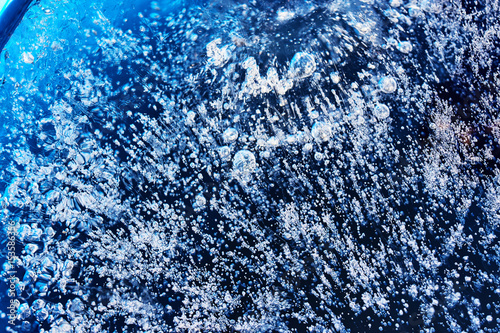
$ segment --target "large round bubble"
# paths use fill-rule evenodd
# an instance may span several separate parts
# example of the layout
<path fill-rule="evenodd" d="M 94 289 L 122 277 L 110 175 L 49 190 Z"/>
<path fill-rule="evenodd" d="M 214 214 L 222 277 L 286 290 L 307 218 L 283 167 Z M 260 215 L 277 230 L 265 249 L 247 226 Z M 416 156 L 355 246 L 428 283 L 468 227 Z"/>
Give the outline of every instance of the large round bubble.
<path fill-rule="evenodd" d="M 316 62 L 314 58 L 311 54 L 303 52 L 299 52 L 294 55 L 291 61 L 289 70 L 289 74 L 291 78 L 298 79 L 302 79 L 311 76 L 315 72 L 316 68 Z"/>

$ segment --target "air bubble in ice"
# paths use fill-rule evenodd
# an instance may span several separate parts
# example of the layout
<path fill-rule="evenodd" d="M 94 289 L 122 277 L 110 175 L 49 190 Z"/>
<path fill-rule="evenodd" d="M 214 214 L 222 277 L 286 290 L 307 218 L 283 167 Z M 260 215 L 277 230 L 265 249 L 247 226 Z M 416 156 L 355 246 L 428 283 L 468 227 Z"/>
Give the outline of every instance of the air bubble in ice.
<path fill-rule="evenodd" d="M 38 322 L 42 322 L 48 318 L 49 314 L 47 310 L 48 309 L 43 308 L 35 312 L 35 317 Z"/>
<path fill-rule="evenodd" d="M 227 146 L 223 146 L 219 148 L 218 147 L 218 151 L 217 149 L 220 158 L 224 161 L 228 161 L 230 158 L 231 151 L 229 147 Z"/>
<path fill-rule="evenodd" d="M 403 42 L 399 42 L 398 46 L 398 50 L 403 53 L 407 54 L 411 52 L 412 50 L 412 44 L 410 42 L 406 41 L 401 41 Z"/>
<path fill-rule="evenodd" d="M 238 172 L 239 173 L 248 173 L 253 172 L 256 167 L 257 166 L 255 157 L 253 153 L 248 150 L 239 150 L 235 155 L 233 159 L 233 165 L 234 171 Z"/>
<path fill-rule="evenodd" d="M 218 38 L 213 41 L 207 44 L 206 48 L 207 52 L 207 55 L 209 59 L 208 63 L 216 67 L 222 67 L 230 58 L 230 53 L 228 49 L 228 46 L 223 47 L 222 49 L 217 46 L 218 45 L 222 43 L 222 39 Z"/>
<path fill-rule="evenodd" d="M 299 52 L 294 55 L 291 61 L 289 70 L 289 74 L 291 78 L 296 79 L 302 79 L 307 77 L 313 74 L 316 69 L 316 63 L 314 58 L 311 54 L 303 52 Z"/>
<path fill-rule="evenodd" d="M 292 11 L 290 11 L 285 9 L 281 9 L 277 11 L 277 20 L 280 22 L 284 22 L 289 20 L 295 17 L 295 13 Z"/>
<path fill-rule="evenodd" d="M 20 226 L 17 233 L 20 240 L 23 241 L 31 235 L 31 227 L 28 225 L 24 224 Z"/>
<path fill-rule="evenodd" d="M 21 320 L 27 319 L 31 314 L 31 310 L 28 304 L 26 303 L 24 303 L 20 305 L 17 311 L 18 318 Z"/>
<path fill-rule="evenodd" d="M 41 299 L 36 299 L 32 304 L 31 308 L 34 312 L 35 311 L 39 310 L 45 307 L 45 301 Z"/>
<path fill-rule="evenodd" d="M 332 130 L 330 125 L 328 123 L 321 121 L 317 121 L 313 126 L 311 132 L 311 136 L 318 141 L 323 142 L 327 141 L 331 138 L 332 134 Z"/>
<path fill-rule="evenodd" d="M 232 128 L 229 128 L 225 130 L 222 136 L 223 136 L 223 139 L 226 144 L 231 143 L 237 140 L 238 136 L 238 132 L 236 129 Z"/>
<path fill-rule="evenodd" d="M 267 141 L 267 145 L 271 147 L 275 147 L 279 146 L 279 139 L 274 136 L 270 137 Z"/>
<path fill-rule="evenodd" d="M 330 77 L 331 81 L 335 84 L 338 84 L 340 82 L 341 78 L 339 74 L 340 73 L 334 72 L 333 71 L 330 75 Z"/>
<path fill-rule="evenodd" d="M 39 246 L 35 244 L 30 244 L 32 243 L 25 245 L 25 252 L 29 255 L 33 255 L 39 248 Z"/>
<path fill-rule="evenodd" d="M 74 312 L 80 312 L 84 311 L 85 307 L 83 303 L 79 298 L 76 298 L 72 300 L 68 300 L 66 308 L 71 311 Z"/>
<path fill-rule="evenodd" d="M 194 125 L 195 121 L 196 113 L 193 111 L 188 111 L 186 115 L 186 123 L 189 127 L 190 126 Z"/>
<path fill-rule="evenodd" d="M 380 80 L 378 84 L 381 91 L 385 93 L 391 93 L 395 92 L 397 88 L 397 84 L 395 79 L 394 78 L 390 76 L 386 76 L 381 79 Z"/>
<path fill-rule="evenodd" d="M 380 120 L 382 120 L 388 118 L 390 114 L 390 110 L 388 106 L 384 104 L 378 103 L 374 108 L 373 112 L 376 118 Z"/>
<path fill-rule="evenodd" d="M 24 52 L 22 55 L 23 61 L 24 62 L 28 64 L 32 64 L 34 61 L 34 55 L 33 57 L 32 53 L 28 52 Z"/>
<path fill-rule="evenodd" d="M 193 205 L 195 210 L 200 210 L 205 208 L 206 206 L 207 201 L 203 194 L 201 193 L 195 197 L 195 200 L 194 205 Z"/>

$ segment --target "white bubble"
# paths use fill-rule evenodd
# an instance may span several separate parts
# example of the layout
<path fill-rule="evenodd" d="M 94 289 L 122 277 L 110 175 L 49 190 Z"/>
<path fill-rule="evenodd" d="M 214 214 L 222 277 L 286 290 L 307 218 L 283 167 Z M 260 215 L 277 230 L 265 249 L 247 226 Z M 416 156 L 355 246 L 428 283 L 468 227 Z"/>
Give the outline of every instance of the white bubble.
<path fill-rule="evenodd" d="M 377 119 L 382 120 L 388 118 L 390 115 L 390 110 L 388 106 L 384 104 L 378 103 L 374 108 L 373 113 Z"/>
<path fill-rule="evenodd" d="M 31 314 L 31 310 L 28 304 L 27 303 L 23 303 L 18 307 L 17 314 L 19 319 L 24 320 L 28 318 Z"/>
<path fill-rule="evenodd" d="M 303 148 L 303 151 L 306 153 L 311 152 L 313 149 L 313 145 L 310 143 L 306 143 Z"/>
<path fill-rule="evenodd" d="M 34 61 L 34 56 L 29 52 L 23 52 L 22 55 L 23 62 L 30 64 L 32 64 Z"/>
<path fill-rule="evenodd" d="M 229 147 L 227 146 L 223 146 L 219 148 L 218 147 L 218 151 L 220 158 L 224 161 L 228 161 L 230 158 L 230 153 L 231 151 Z"/>
<path fill-rule="evenodd" d="M 319 116 L 319 112 L 315 110 L 314 110 L 310 112 L 309 115 L 311 119 L 317 119 Z"/>
<path fill-rule="evenodd" d="M 322 142 L 328 141 L 331 137 L 332 135 L 332 131 L 331 126 L 327 123 L 320 121 L 314 124 L 311 131 L 311 134 L 313 137 L 315 139 Z"/>
<path fill-rule="evenodd" d="M 390 6 L 393 7 L 398 7 L 402 5 L 402 1 L 400 0 L 391 0 L 390 2 Z"/>
<path fill-rule="evenodd" d="M 390 76 L 386 76 L 388 77 L 383 77 L 378 83 L 380 89 L 385 93 L 391 93 L 395 92 L 397 88 L 397 84 L 395 79 L 392 77 Z"/>
<path fill-rule="evenodd" d="M 260 153 L 261 158 L 266 159 L 270 158 L 271 155 L 269 151 L 264 151 Z"/>
<path fill-rule="evenodd" d="M 412 50 L 412 45 L 411 43 L 407 41 L 403 41 L 398 44 L 398 50 L 403 53 L 407 54 L 411 52 Z"/>
<path fill-rule="evenodd" d="M 334 84 L 338 84 L 339 83 L 341 79 L 340 75 L 336 72 L 332 72 L 330 75 L 330 78 Z"/>
<path fill-rule="evenodd" d="M 289 70 L 289 74 L 291 78 L 298 79 L 302 79 L 312 75 L 316 69 L 316 63 L 314 57 L 310 54 L 303 52 L 299 52 L 294 55 L 291 61 Z"/>
<path fill-rule="evenodd" d="M 238 136 L 238 132 L 236 129 L 232 128 L 229 128 L 225 130 L 222 136 L 224 141 L 226 144 L 231 143 L 237 140 Z"/>
<path fill-rule="evenodd" d="M 277 20 L 281 22 L 284 22 L 289 20 L 295 17 L 295 13 L 292 11 L 290 11 L 285 9 L 281 9 L 277 11 Z"/>
<path fill-rule="evenodd" d="M 234 171 L 242 173 L 248 173 L 254 171 L 255 167 L 257 166 L 255 157 L 253 153 L 248 150 L 239 150 L 235 155 L 233 159 L 233 165 Z"/>
<path fill-rule="evenodd" d="M 272 147 L 276 147 L 279 146 L 279 139 L 274 136 L 273 136 L 271 137 L 267 140 L 267 142 L 268 146 Z"/>
<path fill-rule="evenodd" d="M 208 43 L 206 47 L 207 53 L 207 57 L 209 58 L 208 63 L 216 67 L 221 67 L 231 58 L 230 52 L 227 46 L 220 48 L 216 45 L 222 44 L 222 39 L 218 38 Z"/>
<path fill-rule="evenodd" d="M 186 115 L 186 123 L 189 127 L 190 126 L 194 125 L 196 116 L 196 113 L 192 111 L 188 111 Z"/>
<path fill-rule="evenodd" d="M 195 210 L 200 210 L 205 208 L 207 200 L 206 199 L 202 193 L 199 193 L 195 198 L 194 206 Z"/>

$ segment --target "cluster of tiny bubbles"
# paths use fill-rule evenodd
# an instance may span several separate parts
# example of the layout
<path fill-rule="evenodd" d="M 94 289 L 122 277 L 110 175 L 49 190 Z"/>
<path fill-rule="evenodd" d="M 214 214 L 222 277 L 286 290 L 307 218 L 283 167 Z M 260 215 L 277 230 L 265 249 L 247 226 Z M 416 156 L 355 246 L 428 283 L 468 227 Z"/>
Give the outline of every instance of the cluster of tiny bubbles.
<path fill-rule="evenodd" d="M 111 1 L 42 0 L 35 2 L 0 56 L 0 237 L 3 248 L 0 252 L 0 304 L 13 304 L 8 310 L 0 308 L 0 327 L 24 333 L 189 332 L 500 332 L 500 129 L 499 8 L 496 1 L 455 1 L 451 6 L 441 1 L 202 0 Z"/>

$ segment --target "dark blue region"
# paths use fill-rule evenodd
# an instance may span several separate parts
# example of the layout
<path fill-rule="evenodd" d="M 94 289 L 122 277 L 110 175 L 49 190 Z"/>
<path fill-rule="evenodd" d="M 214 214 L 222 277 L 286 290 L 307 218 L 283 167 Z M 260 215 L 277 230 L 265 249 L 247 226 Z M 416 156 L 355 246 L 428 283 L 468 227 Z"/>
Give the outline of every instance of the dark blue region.
<path fill-rule="evenodd" d="M 12 0 L 0 14 L 0 53 L 21 21 L 24 15 L 28 9 L 33 0 Z"/>

